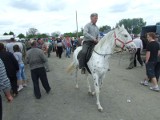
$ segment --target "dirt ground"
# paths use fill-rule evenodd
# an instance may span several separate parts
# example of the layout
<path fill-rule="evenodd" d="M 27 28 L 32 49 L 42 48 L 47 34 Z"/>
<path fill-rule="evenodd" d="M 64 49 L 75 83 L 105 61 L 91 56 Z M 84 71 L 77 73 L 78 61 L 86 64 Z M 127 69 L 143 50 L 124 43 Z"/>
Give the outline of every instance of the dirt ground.
<path fill-rule="evenodd" d="M 124 68 L 128 67 L 129 61 L 129 57 L 127 54 L 123 55 L 122 54 L 114 55 L 110 58 L 110 67 L 111 71 L 108 72 L 104 81 L 100 96 L 101 105 L 103 106 L 104 110 L 102 113 L 98 112 L 96 104 L 96 98 L 88 95 L 87 82 L 85 76 L 79 75 L 79 89 L 75 89 L 74 80 L 74 76 L 66 73 L 65 70 L 67 66 L 71 61 L 71 58 L 65 58 L 65 56 L 61 59 L 57 58 L 53 52 L 50 59 L 49 57 L 49 64 L 52 72 L 47 73 L 50 85 L 52 89 L 51 94 L 46 94 L 43 88 L 41 86 L 42 99 L 36 100 L 33 95 L 33 91 L 32 82 L 29 76 L 29 71 L 27 68 L 27 75 L 29 79 L 28 87 L 24 88 L 14 100 L 12 103 L 7 103 L 3 96 L 3 120 L 160 120 L 160 93 L 151 91 L 148 87 L 145 87 L 139 84 L 142 79 L 143 81 L 145 74 L 145 68 L 140 66 L 131 70 L 127 70 Z M 128 103 L 127 100 L 131 100 Z"/>

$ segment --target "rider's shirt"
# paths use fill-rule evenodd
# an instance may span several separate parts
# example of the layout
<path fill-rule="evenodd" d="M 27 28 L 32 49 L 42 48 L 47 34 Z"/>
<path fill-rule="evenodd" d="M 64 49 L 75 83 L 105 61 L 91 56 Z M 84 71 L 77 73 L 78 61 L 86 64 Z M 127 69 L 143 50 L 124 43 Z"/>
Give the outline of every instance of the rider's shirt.
<path fill-rule="evenodd" d="M 94 24 L 90 22 L 91 23 L 89 23 L 85 25 L 83 34 L 84 36 L 84 41 L 88 41 L 97 40 L 99 35 L 99 30 L 97 26 L 95 25 L 97 24 Z"/>

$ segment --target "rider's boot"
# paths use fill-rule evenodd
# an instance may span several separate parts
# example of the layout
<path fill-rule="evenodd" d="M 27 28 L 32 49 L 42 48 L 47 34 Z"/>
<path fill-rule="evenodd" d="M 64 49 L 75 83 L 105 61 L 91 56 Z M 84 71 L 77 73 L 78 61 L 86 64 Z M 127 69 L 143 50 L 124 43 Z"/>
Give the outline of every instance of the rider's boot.
<path fill-rule="evenodd" d="M 85 74 L 86 70 L 84 66 L 81 70 L 81 74 Z"/>

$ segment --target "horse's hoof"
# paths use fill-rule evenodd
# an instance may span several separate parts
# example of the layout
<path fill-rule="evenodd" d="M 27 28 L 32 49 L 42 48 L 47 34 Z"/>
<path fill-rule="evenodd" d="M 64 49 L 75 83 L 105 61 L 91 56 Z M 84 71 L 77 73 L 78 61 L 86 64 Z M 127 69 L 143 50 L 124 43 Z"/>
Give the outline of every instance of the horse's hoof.
<path fill-rule="evenodd" d="M 98 110 L 99 112 L 103 112 L 103 108 L 98 108 Z"/>
<path fill-rule="evenodd" d="M 88 91 L 88 95 L 92 95 L 92 92 L 90 91 Z"/>
<path fill-rule="evenodd" d="M 91 95 L 94 96 L 95 94 L 95 92 L 92 92 Z"/>

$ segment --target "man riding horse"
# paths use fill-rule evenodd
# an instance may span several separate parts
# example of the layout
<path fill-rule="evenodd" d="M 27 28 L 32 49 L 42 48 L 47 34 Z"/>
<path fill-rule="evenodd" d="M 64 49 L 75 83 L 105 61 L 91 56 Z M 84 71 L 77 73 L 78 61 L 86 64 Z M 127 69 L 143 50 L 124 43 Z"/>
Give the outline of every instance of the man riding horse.
<path fill-rule="evenodd" d="M 98 19 L 98 14 L 96 13 L 92 13 L 90 16 L 91 22 L 85 25 L 83 34 L 84 36 L 84 41 L 82 47 L 81 55 L 79 59 L 79 68 L 81 69 L 81 73 L 84 74 L 85 74 L 86 69 L 85 67 L 86 61 L 85 57 L 86 58 L 87 51 L 91 48 L 93 48 L 95 45 L 96 44 L 98 43 L 99 30 L 97 26 L 96 27 L 96 23 Z"/>

